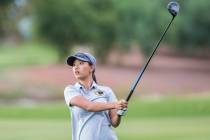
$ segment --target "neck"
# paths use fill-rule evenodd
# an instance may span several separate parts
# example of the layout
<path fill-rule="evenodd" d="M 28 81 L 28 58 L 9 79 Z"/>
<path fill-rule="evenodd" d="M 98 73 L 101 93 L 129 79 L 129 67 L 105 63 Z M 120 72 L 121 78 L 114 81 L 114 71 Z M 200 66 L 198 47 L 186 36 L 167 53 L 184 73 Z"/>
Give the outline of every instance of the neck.
<path fill-rule="evenodd" d="M 83 86 L 86 90 L 90 90 L 91 86 L 93 82 L 93 79 L 91 78 L 86 78 L 88 79 L 80 80 L 79 81 L 79 82 L 82 86 L 83 84 Z"/>

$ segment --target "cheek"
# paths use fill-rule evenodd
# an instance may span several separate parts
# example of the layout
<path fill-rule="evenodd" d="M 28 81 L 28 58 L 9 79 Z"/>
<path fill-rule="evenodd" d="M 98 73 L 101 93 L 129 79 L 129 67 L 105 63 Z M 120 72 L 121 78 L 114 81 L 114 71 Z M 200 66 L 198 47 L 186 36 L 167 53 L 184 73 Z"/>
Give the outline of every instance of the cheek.
<path fill-rule="evenodd" d="M 89 73 L 89 68 L 87 67 L 83 67 L 82 70 L 84 73 Z"/>
<path fill-rule="evenodd" d="M 89 74 L 90 72 L 91 71 L 89 66 L 85 66 L 80 69 L 85 73 Z"/>

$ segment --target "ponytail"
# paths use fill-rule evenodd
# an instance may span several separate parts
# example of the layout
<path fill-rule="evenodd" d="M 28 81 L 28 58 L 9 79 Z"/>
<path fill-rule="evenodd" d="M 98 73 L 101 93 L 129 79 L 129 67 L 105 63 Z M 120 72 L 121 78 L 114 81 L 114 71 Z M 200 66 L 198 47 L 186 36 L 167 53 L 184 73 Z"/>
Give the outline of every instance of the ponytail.
<path fill-rule="evenodd" d="M 92 73 L 92 78 L 95 83 L 97 83 L 97 80 L 95 74 L 95 68 Z M 89 63 L 90 66 L 93 66 L 91 65 L 93 64 Z"/>
<path fill-rule="evenodd" d="M 95 74 L 95 71 L 93 71 L 92 76 L 92 77 L 95 82 L 96 84 L 97 82 Z"/>

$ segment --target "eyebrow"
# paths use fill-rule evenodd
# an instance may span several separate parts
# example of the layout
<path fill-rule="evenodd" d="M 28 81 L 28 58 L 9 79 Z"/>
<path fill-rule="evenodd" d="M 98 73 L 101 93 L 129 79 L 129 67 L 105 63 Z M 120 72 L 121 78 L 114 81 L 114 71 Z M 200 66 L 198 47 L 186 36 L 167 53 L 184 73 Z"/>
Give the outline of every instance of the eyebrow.
<path fill-rule="evenodd" d="M 80 59 L 75 59 L 73 63 L 74 66 L 76 60 L 80 62 L 86 62 L 86 61 L 78 60 Z M 88 63 L 89 62 L 87 62 L 87 63 Z"/>

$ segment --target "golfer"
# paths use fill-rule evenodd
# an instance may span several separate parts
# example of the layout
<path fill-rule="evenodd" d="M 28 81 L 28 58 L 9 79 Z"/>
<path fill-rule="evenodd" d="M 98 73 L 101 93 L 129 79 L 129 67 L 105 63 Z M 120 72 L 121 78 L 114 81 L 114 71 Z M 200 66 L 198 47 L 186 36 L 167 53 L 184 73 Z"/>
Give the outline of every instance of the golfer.
<path fill-rule="evenodd" d="M 117 140 L 117 137 L 113 131 L 111 126 L 116 127 L 120 124 L 121 115 L 122 117 L 125 112 L 123 109 L 127 108 L 128 103 L 124 100 L 118 101 L 112 90 L 109 87 L 98 85 L 96 79 L 95 75 L 96 65 L 96 60 L 91 54 L 87 53 L 80 53 L 80 52 L 68 57 L 67 62 L 68 65 L 72 66 L 74 75 L 77 80 L 76 84 L 67 86 L 64 91 L 64 95 L 66 103 L 71 113 L 72 135 L 72 140 Z"/>

